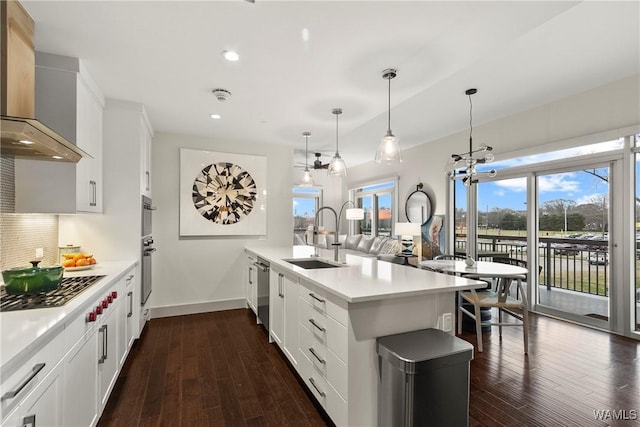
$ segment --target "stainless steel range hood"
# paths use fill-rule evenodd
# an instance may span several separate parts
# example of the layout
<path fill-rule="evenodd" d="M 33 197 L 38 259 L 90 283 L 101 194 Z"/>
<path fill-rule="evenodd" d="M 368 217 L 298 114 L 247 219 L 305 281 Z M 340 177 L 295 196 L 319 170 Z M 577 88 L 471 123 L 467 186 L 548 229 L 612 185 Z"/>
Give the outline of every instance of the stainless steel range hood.
<path fill-rule="evenodd" d="M 0 125 L 1 131 L 1 139 L 0 154 L 13 156 L 13 157 L 76 163 L 83 157 L 90 157 L 88 154 L 37 120 L 25 118 L 2 116 Z"/>
<path fill-rule="evenodd" d="M 0 130 L 1 134 L 0 155 L 60 162 L 76 163 L 83 157 L 92 157 L 38 120 L 34 119 L 35 87 L 35 55 L 33 43 L 34 22 L 18 1 L 0 1 L 2 57 L 1 62 L 1 115 Z"/>

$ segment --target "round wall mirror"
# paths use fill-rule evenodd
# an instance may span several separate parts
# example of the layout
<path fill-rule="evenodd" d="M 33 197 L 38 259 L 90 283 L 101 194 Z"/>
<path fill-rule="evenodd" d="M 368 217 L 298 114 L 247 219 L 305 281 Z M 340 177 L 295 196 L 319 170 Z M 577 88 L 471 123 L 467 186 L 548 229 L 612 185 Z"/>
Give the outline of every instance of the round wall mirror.
<path fill-rule="evenodd" d="M 423 225 L 428 222 L 432 215 L 432 204 L 430 199 L 426 192 L 422 191 L 423 184 L 421 183 L 417 185 L 416 190 L 411 193 L 406 200 L 405 209 L 407 220 L 412 223 L 419 223 Z"/>

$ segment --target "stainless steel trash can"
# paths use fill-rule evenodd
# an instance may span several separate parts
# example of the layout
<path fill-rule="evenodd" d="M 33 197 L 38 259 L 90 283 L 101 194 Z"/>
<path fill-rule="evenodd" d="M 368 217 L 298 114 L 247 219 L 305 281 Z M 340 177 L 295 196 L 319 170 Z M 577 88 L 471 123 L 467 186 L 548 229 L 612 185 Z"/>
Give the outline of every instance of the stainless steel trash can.
<path fill-rule="evenodd" d="M 437 329 L 425 329 L 410 332 L 385 336 L 377 338 L 377 349 L 380 374 L 378 388 L 378 425 L 382 427 L 417 426 L 468 426 L 469 388 L 469 377 L 470 361 L 473 357 L 473 345 L 452 335 Z"/>

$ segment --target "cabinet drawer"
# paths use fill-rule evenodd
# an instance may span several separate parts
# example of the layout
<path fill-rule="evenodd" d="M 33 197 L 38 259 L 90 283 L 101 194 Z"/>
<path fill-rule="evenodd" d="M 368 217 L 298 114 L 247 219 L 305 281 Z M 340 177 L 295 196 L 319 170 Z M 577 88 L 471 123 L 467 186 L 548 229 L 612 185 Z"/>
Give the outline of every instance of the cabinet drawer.
<path fill-rule="evenodd" d="M 336 426 L 347 426 L 347 404 L 330 384 L 326 380 L 322 374 L 318 370 L 314 368 L 310 361 L 304 353 L 300 352 L 299 359 L 299 370 L 301 377 L 316 399 L 324 408 Z"/>
<path fill-rule="evenodd" d="M 300 351 L 309 359 L 311 363 L 327 380 L 336 390 L 345 401 L 347 393 L 347 373 L 346 364 L 342 361 L 330 350 L 322 343 L 315 339 L 311 332 L 301 325 L 299 325 L 299 336 L 300 340 L 299 347 Z"/>
<path fill-rule="evenodd" d="M 2 381 L 0 385 L 1 394 L 0 411 L 3 415 L 3 418 L 14 408 L 28 395 L 29 395 L 63 358 L 67 348 L 66 343 L 67 343 L 66 336 L 61 324 L 60 332 L 48 343 L 14 372 L 8 374 Z"/>
<path fill-rule="evenodd" d="M 299 321 L 312 335 L 314 339 L 325 345 L 331 350 L 343 361 L 347 362 L 347 342 L 348 340 L 346 327 L 342 325 L 332 318 L 317 311 L 307 302 L 301 299 L 299 302 L 300 307 L 299 316 Z"/>
<path fill-rule="evenodd" d="M 327 292 L 319 287 L 301 280 L 300 283 L 300 296 L 312 306 L 317 311 L 331 317 L 339 323 L 345 326 L 347 325 L 348 319 L 347 303 L 336 298 L 335 298 Z"/>

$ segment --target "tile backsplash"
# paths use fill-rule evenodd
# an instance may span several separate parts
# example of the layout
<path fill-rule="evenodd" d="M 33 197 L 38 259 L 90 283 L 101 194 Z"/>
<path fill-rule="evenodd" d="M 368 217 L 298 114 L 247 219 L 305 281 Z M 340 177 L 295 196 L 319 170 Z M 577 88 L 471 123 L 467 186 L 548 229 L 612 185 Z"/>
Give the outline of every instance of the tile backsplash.
<path fill-rule="evenodd" d="M 12 214 L 2 213 L 0 217 L 0 266 L 2 270 L 14 267 L 29 265 L 29 261 L 35 259 L 35 248 L 43 248 L 44 255 L 41 265 L 45 266 L 58 263 L 58 216 L 47 214 Z"/>

